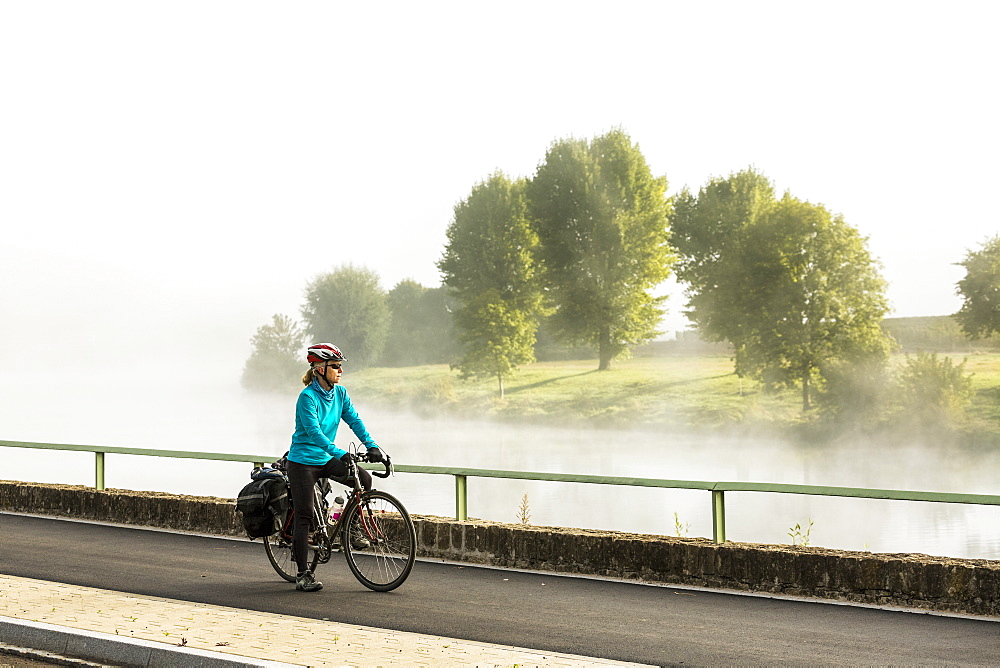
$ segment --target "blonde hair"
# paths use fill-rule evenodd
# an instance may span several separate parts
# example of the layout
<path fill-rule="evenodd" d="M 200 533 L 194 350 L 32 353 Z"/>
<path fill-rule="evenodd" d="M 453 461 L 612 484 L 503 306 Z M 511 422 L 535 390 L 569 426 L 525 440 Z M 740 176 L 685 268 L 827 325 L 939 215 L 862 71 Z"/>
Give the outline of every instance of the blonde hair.
<path fill-rule="evenodd" d="M 311 365 L 310 368 L 306 371 L 301 380 L 303 385 L 307 386 L 311 384 L 314 378 L 314 373 L 313 368 Z"/>

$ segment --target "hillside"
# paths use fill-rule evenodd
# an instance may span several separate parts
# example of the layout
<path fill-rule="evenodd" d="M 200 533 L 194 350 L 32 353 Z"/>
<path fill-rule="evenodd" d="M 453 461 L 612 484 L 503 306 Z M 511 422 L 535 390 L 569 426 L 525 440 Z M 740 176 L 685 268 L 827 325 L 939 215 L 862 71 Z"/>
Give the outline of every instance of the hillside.
<path fill-rule="evenodd" d="M 775 433 L 791 436 L 835 436 L 838 431 L 858 427 L 847 420 L 831 421 L 821 408 L 803 415 L 799 390 L 765 391 L 756 383 L 740 380 L 733 372 L 730 356 L 716 353 L 671 354 L 663 353 L 617 362 L 610 371 L 596 371 L 597 360 L 539 362 L 522 368 L 506 385 L 506 398 L 499 400 L 496 380 L 463 380 L 445 365 L 393 368 L 372 368 L 352 373 L 345 380 L 357 402 L 373 402 L 389 408 L 412 410 L 428 415 L 450 415 L 548 423 L 568 422 L 600 428 L 645 427 Z M 946 429 L 957 439 L 1000 443 L 1000 353 L 972 353 L 953 360 L 957 364 L 966 359 L 965 372 L 973 374 L 974 397 L 960 420 Z M 895 429 L 889 405 L 881 429 Z M 893 366 L 905 364 L 906 353 L 894 355 Z"/>
<path fill-rule="evenodd" d="M 883 321 L 883 327 L 897 342 L 902 350 L 910 352 L 921 350 L 928 352 L 971 352 L 1000 351 L 1000 336 L 993 336 L 977 340 L 971 340 L 963 334 L 956 319 L 952 316 L 931 316 L 927 317 L 890 318 Z"/>

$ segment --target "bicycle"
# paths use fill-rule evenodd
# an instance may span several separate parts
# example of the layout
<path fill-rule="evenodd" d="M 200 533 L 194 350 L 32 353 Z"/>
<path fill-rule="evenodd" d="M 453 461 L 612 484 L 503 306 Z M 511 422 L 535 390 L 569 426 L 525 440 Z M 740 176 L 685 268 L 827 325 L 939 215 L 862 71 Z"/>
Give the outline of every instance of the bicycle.
<path fill-rule="evenodd" d="M 413 521 L 400 501 L 390 494 L 378 490 L 364 491 L 357 475 L 358 461 L 367 462 L 367 454 L 354 454 L 348 460 L 348 475 L 335 481 L 349 488 L 353 485 L 339 518 L 332 518 L 326 496 L 333 489 L 328 478 L 319 479 L 314 488 L 314 506 L 309 545 L 309 569 L 315 571 L 317 564 L 327 563 L 338 549 L 342 551 L 353 574 L 363 585 L 374 591 L 385 592 L 398 588 L 410 574 L 415 560 L 416 534 Z M 280 530 L 265 538 L 264 545 L 269 561 L 280 576 L 290 582 L 295 582 L 297 571 L 293 550 L 294 508 L 290 506 Z M 384 454 L 384 472 L 372 471 L 372 475 L 386 479 L 392 472 L 391 458 Z"/>

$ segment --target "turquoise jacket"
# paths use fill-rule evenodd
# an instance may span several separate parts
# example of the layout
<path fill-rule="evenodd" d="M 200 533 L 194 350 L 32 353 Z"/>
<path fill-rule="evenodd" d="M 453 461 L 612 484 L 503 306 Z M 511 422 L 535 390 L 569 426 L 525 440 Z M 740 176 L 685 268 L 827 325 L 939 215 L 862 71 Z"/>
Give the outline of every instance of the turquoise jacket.
<path fill-rule="evenodd" d="M 302 464 L 323 466 L 334 457 L 339 458 L 347 453 L 333 444 L 341 420 L 347 423 L 355 434 L 367 448 L 378 447 L 355 410 L 345 387 L 337 384 L 329 391 L 323 389 L 315 378 L 311 384 L 302 390 L 296 403 L 295 420 L 295 429 L 288 455 L 288 460 Z"/>

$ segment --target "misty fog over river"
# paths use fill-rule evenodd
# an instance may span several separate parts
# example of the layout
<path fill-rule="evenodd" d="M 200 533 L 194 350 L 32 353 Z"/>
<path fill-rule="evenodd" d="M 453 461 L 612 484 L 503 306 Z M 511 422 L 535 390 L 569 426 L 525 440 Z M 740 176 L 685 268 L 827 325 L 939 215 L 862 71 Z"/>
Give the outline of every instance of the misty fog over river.
<path fill-rule="evenodd" d="M 869 443 L 835 451 L 800 447 L 773 440 L 740 440 L 646 429 L 622 431 L 430 418 L 376 410 L 369 397 L 351 393 L 372 434 L 398 464 L 428 465 L 712 481 L 747 481 L 994 494 L 997 455 L 938 452 L 926 445 L 891 451 Z M 133 368 L 123 366 L 117 373 L 75 374 L 70 382 L 56 383 L 31 369 L 5 372 L 0 389 L 0 439 L 265 455 L 274 460 L 286 450 L 292 429 L 296 387 L 285 398 L 247 395 L 238 387 L 238 372 L 229 377 L 211 373 L 195 380 L 173 377 L 167 369 L 149 370 L 149 384 L 135 382 Z M 730 492 L 726 494 L 727 537 L 734 541 L 789 544 L 796 523 L 804 534 L 811 519 L 811 546 L 879 552 L 910 552 L 966 558 L 1000 559 L 1000 508 L 968 505 L 817 497 L 801 495 Z M 468 478 L 469 516 L 515 523 L 523 494 L 527 494 L 531 524 L 590 528 L 670 535 L 681 535 L 711 537 L 711 493 L 699 490 L 642 489 L 616 486 Z M 106 485 L 112 487 L 232 498 L 249 479 L 249 464 L 115 455 L 106 455 Z M 0 448 L 5 470 L 0 479 L 94 485 L 94 454 Z M 454 516 L 454 481 L 451 476 L 399 474 L 375 485 L 399 496 L 412 513 Z M 354 437 L 344 424 L 337 439 L 343 447 Z"/>

